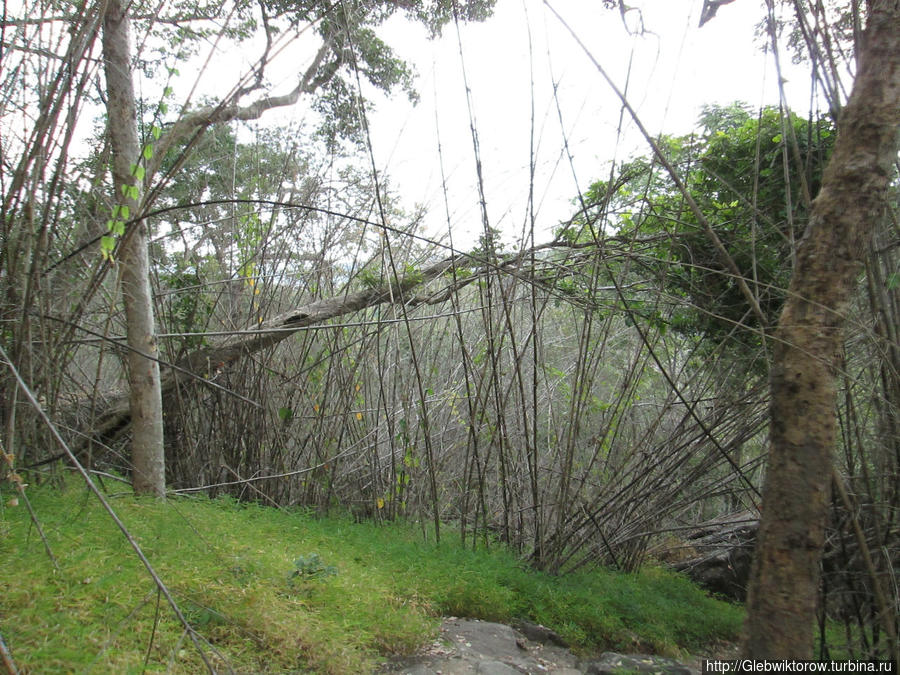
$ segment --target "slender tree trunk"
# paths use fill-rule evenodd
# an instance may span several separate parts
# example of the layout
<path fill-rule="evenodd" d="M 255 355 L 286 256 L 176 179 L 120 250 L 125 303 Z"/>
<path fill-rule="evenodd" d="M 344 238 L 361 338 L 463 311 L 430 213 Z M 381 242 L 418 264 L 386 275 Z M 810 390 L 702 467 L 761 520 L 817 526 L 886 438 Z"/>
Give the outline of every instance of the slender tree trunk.
<path fill-rule="evenodd" d="M 900 0 L 871 0 L 867 27 L 860 47 L 857 76 L 847 105 L 840 116 L 834 153 L 826 169 L 820 193 L 814 201 L 807 230 L 798 250 L 795 272 L 774 340 L 771 382 L 771 446 L 754 567 L 749 586 L 746 655 L 753 658 L 811 658 L 820 562 L 830 497 L 831 463 L 836 441 L 836 374 L 845 318 L 871 237 L 886 208 L 886 195 L 900 143 Z"/>
<path fill-rule="evenodd" d="M 165 469 L 161 389 L 149 272 L 149 256 L 145 222 L 140 221 L 133 224 L 120 243 L 121 284 L 127 324 L 129 398 L 132 424 L 132 454 L 133 486 L 136 493 L 163 497 L 165 492 Z M 134 168 L 139 161 L 141 150 L 137 132 L 135 99 L 131 71 L 130 22 L 122 0 L 108 0 L 104 21 L 103 49 L 107 91 L 108 126 L 113 157 L 113 171 L 116 203 L 127 206 L 132 214 L 137 214 L 140 207 L 141 181 L 136 178 Z"/>

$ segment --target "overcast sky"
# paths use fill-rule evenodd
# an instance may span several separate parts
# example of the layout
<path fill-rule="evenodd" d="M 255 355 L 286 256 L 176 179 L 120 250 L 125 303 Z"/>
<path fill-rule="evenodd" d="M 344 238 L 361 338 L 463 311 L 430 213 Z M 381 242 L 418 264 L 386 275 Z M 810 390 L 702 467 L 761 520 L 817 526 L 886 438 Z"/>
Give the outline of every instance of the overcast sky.
<path fill-rule="evenodd" d="M 427 207 L 426 234 L 436 237 L 448 231 L 441 177 L 442 158 L 455 246 L 468 248 L 482 229 L 470 120 L 463 77 L 464 62 L 479 142 L 490 225 L 503 231 L 508 244 L 522 233 L 527 217 L 533 109 L 534 121 L 535 195 L 539 240 L 547 241 L 553 228 L 572 214 L 572 200 L 595 180 L 608 175 L 610 163 L 649 151 L 627 115 L 619 135 L 620 102 L 582 49 L 542 0 L 498 0 L 495 15 L 484 23 L 461 26 L 462 58 L 455 26 L 447 26 L 441 39 L 428 40 L 423 27 L 396 16 L 378 32 L 416 71 L 421 102 L 414 108 L 401 93 L 393 100 L 378 100 L 368 115 L 375 160 L 408 211 L 420 204 Z M 689 134 L 703 104 L 743 101 L 753 106 L 778 103 L 777 79 L 772 54 L 764 54 L 755 32 L 765 10 L 763 1 L 737 0 L 721 7 L 713 20 L 698 28 L 703 0 L 629 0 L 628 4 L 640 10 L 627 13 L 630 29 L 643 20 L 643 35 L 629 33 L 618 12 L 605 9 L 599 0 L 552 0 L 552 4 L 627 97 L 651 133 Z M 276 95 L 292 87 L 311 55 L 292 47 L 269 72 Z M 249 70 L 253 49 L 219 55 L 212 61 L 216 76 L 204 78 L 215 90 L 236 72 Z M 803 115 L 809 110 L 809 79 L 802 67 L 785 72 L 791 108 Z M 309 102 L 301 102 L 291 111 L 266 113 L 265 124 L 304 120 Z M 565 152 L 564 136 L 574 159 L 574 175 Z M 782 63 L 790 66 L 790 55 L 782 55 Z M 552 94 L 556 82 L 559 110 Z M 183 72 L 192 81 L 198 72 Z"/>
<path fill-rule="evenodd" d="M 429 206 L 428 228 L 433 233 L 447 230 L 437 143 L 440 139 L 450 201 L 451 221 L 458 244 L 481 229 L 474 154 L 462 74 L 464 60 L 479 140 L 490 223 L 508 233 L 521 232 L 526 219 L 533 105 L 536 167 L 535 194 L 541 228 L 545 233 L 570 215 L 572 197 L 609 171 L 609 162 L 648 151 L 629 118 L 618 136 L 620 103 L 586 54 L 548 8 L 538 0 L 498 0 L 495 16 L 483 24 L 466 25 L 461 28 L 462 61 L 455 28 L 449 25 L 442 39 L 429 42 L 419 27 L 397 20 L 388 25 L 383 36 L 416 67 L 421 101 L 414 109 L 404 100 L 381 104 L 369 118 L 378 167 L 387 171 L 406 204 L 421 203 Z M 755 106 L 779 101 L 772 57 L 763 53 L 753 33 L 762 16 L 763 2 L 740 0 L 721 7 L 715 19 L 698 28 L 702 0 L 631 0 L 628 4 L 642 9 L 645 35 L 630 36 L 618 13 L 605 10 L 598 0 L 559 0 L 551 3 L 620 88 L 628 91 L 628 98 L 651 133 L 690 133 L 702 104 L 743 101 Z M 804 113 L 809 108 L 809 84 L 802 70 L 787 73 L 792 108 Z M 553 83 L 558 82 L 558 100 L 578 183 L 565 155 L 562 129 L 553 96 Z M 639 14 L 633 11 L 628 20 L 636 23 Z"/>

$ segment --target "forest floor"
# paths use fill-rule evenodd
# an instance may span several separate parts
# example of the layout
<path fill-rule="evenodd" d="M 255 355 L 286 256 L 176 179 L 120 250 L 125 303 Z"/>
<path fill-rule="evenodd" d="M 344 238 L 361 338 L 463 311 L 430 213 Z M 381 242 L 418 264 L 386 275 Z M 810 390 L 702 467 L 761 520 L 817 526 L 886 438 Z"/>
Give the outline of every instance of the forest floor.
<path fill-rule="evenodd" d="M 600 568 L 556 577 L 532 570 L 499 544 L 461 545 L 459 532 L 448 526 L 441 529 L 440 543 L 428 527 L 416 522 L 358 523 L 346 515 L 319 517 L 309 511 L 279 509 L 221 499 L 173 497 L 165 501 L 137 499 L 119 483 L 110 484 L 107 498 L 191 627 L 186 630 L 124 536 L 93 495 L 72 480 L 68 487 L 28 487 L 29 500 L 44 539 L 23 503 L 14 506 L 14 492 L 0 485 L 0 634 L 21 671 L 48 673 L 204 672 L 210 665 L 221 672 L 264 673 L 370 673 L 399 656 L 433 657 L 436 641 L 465 649 L 472 639 L 457 640 L 447 617 L 476 617 L 486 622 L 548 626 L 570 649 L 525 637 L 505 650 L 536 659 L 571 658 L 574 665 L 605 651 L 652 654 L 687 662 L 689 655 L 703 653 L 708 645 L 736 641 L 743 621 L 743 608 L 710 597 L 683 576 L 650 565 L 632 575 Z"/>

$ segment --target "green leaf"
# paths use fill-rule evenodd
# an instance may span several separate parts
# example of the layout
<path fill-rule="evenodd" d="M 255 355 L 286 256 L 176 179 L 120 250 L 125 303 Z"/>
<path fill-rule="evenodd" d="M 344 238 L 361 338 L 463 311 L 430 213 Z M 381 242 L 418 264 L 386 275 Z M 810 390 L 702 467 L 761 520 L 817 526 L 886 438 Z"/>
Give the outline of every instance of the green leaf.
<path fill-rule="evenodd" d="M 118 205 L 118 217 L 125 219 L 129 218 L 130 214 L 130 206 L 123 204 Z"/>
<path fill-rule="evenodd" d="M 115 221 L 109 229 L 111 233 L 117 236 L 123 236 L 125 233 L 125 223 L 122 221 Z"/>
<path fill-rule="evenodd" d="M 139 199 L 140 195 L 139 189 L 136 185 L 128 186 L 127 196 L 136 201 Z"/>
<path fill-rule="evenodd" d="M 110 252 L 115 248 L 116 238 L 112 236 L 103 235 L 100 240 L 101 250 L 105 252 Z"/>
<path fill-rule="evenodd" d="M 148 160 L 152 158 L 154 154 L 153 146 L 149 144 L 144 146 L 142 154 L 144 158 Z"/>
<path fill-rule="evenodd" d="M 144 167 L 140 165 L 133 166 L 132 176 L 133 174 L 137 180 L 143 180 L 146 171 Z"/>
<path fill-rule="evenodd" d="M 291 408 L 285 407 L 281 407 L 278 412 L 279 418 L 284 422 L 289 421 L 293 416 L 293 412 Z"/>
<path fill-rule="evenodd" d="M 159 127 L 154 124 L 154 125 L 151 126 L 151 134 L 155 140 L 159 140 L 161 136 L 162 131 L 160 127 Z"/>

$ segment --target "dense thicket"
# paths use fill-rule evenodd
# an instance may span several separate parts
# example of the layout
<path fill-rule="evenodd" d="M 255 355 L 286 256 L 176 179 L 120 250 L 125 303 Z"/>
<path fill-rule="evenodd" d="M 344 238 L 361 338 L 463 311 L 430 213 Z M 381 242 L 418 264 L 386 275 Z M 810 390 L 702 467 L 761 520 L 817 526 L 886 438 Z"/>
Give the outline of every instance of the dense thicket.
<path fill-rule="evenodd" d="M 351 510 L 361 518 L 409 518 L 458 525 L 464 543 L 505 541 L 540 568 L 560 573 L 598 562 L 632 570 L 651 556 L 684 546 L 680 533 L 704 520 L 740 513 L 757 518 L 766 456 L 772 335 L 839 125 L 832 112 L 804 119 L 781 107 L 708 106 L 692 134 L 659 138 L 668 166 L 649 152 L 614 167 L 575 200 L 574 211 L 549 243 L 504 248 L 501 234 L 487 228 L 478 247 L 463 253 L 422 236 L 420 212 L 405 212 L 383 177 L 370 170 L 361 83 L 411 94 L 411 73 L 374 31 L 391 14 L 402 9 L 434 32 L 455 19 L 482 20 L 494 3 L 471 2 L 454 18 L 454 3 L 341 3 L 328 12 L 315 3 L 234 3 L 228 18 L 217 7 L 185 6 L 156 22 L 141 2 L 130 7 L 139 46 L 135 64 L 151 84 L 140 103 L 142 202 L 125 214 L 113 186 L 99 54 L 99 5 L 37 21 L 5 17 L 0 70 L 2 229 L 0 300 L 4 475 L 15 482 L 51 480 L 72 463 L 49 433 L 44 412 L 82 464 L 94 471 L 132 477 L 132 414 L 123 382 L 128 372 L 118 240 L 139 214 L 150 232 L 150 277 L 162 375 L 166 484 L 171 490 L 231 495 L 268 504 Z M 900 548 L 900 297 L 896 176 L 884 217 L 879 219 L 850 303 L 839 361 L 835 495 L 827 537 L 820 615 L 844 619 L 861 656 L 890 653 L 874 585 L 895 589 Z M 174 101 L 175 68 L 207 38 L 251 42 L 253 35 L 264 41 L 257 68 L 218 101 Z M 281 98 L 268 89 L 264 73 L 283 36 L 301 33 L 306 25 L 317 38 L 295 88 Z M 303 96 L 318 113 L 306 127 L 278 128 L 244 122 Z M 28 400 L 10 365 L 37 399 Z"/>

